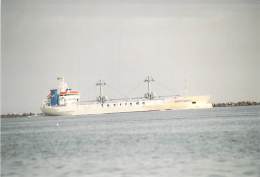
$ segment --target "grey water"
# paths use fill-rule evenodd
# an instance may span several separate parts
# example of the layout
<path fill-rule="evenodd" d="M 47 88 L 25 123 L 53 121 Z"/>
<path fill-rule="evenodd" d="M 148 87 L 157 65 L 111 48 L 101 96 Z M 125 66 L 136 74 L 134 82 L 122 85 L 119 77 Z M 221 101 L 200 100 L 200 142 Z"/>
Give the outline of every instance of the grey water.
<path fill-rule="evenodd" d="M 260 177 L 260 106 L 240 107 L 218 108 L 199 110 L 190 110 L 155 112 L 147 112 L 125 113 L 83 116 L 39 117 L 7 119 L 1 119 L 1 143 L 2 166 L 1 176 L 6 177 L 82 177 L 115 177 L 119 176 L 130 177 L 150 176 L 189 177 L 241 177 L 245 176 L 254 177 Z"/>

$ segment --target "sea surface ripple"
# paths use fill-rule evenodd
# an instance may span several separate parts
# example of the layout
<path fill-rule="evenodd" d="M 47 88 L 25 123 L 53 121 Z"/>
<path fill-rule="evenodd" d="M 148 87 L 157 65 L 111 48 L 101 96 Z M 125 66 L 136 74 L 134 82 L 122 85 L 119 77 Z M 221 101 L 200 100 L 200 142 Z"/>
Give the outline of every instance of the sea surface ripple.
<path fill-rule="evenodd" d="M 40 117 L 5 119 L 1 119 L 1 158 L 2 165 L 1 176 L 6 177 L 110 177 L 122 176 L 127 177 L 155 176 L 178 177 L 260 177 L 260 106 L 251 107 L 235 107 L 198 110 L 167 111 L 161 112 L 146 112 L 126 113 L 80 116 Z"/>

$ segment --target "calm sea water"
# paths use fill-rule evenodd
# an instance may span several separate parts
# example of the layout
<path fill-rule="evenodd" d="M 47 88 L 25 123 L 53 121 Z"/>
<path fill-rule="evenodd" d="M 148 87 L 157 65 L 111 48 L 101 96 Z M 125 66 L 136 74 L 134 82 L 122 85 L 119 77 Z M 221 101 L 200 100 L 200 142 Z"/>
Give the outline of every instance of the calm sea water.
<path fill-rule="evenodd" d="M 204 110 L 196 110 L 128 113 L 70 117 L 45 117 L 10 119 L 2 119 L 1 129 L 2 167 L 2 176 L 9 177 L 44 177 L 48 176 L 67 177 L 113 177 L 122 176 L 126 177 L 155 176 L 184 177 L 239 177 L 243 176 L 260 177 L 260 106 L 248 107 L 218 108 Z"/>

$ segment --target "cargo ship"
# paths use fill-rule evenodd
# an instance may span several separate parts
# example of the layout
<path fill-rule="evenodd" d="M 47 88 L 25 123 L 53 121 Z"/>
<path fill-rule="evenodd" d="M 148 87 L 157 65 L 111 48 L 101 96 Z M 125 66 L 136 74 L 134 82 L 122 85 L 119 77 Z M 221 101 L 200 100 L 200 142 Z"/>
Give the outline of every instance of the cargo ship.
<path fill-rule="evenodd" d="M 147 85 L 147 91 L 143 97 L 133 98 L 111 99 L 103 95 L 103 87 L 107 84 L 101 80 L 96 83 L 96 85 L 99 89 L 99 94 L 95 101 L 80 101 L 80 92 L 69 88 L 63 77 L 58 77 L 57 79 L 59 83 L 58 88 L 50 90 L 48 95 L 43 101 L 41 107 L 42 112 L 47 115 L 59 116 L 60 115 L 85 115 L 94 114 L 117 113 L 129 112 L 162 111 L 169 110 L 192 109 L 199 109 L 212 108 L 212 104 L 209 96 L 182 96 L 178 95 L 168 96 L 156 96 L 151 90 L 151 83 L 155 81 L 151 76 L 147 76 L 144 81 Z"/>

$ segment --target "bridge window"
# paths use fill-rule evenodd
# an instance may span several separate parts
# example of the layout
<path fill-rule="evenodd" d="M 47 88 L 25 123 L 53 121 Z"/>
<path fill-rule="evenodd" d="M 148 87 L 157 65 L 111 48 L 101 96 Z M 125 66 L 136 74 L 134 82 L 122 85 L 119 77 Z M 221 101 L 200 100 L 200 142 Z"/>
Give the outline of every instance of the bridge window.
<path fill-rule="evenodd" d="M 139 102 L 136 102 L 136 105 L 139 105 Z"/>
<path fill-rule="evenodd" d="M 130 103 L 130 106 L 132 106 L 132 103 Z"/>
<path fill-rule="evenodd" d="M 109 104 L 107 104 L 107 107 L 109 107 Z"/>
<path fill-rule="evenodd" d="M 113 105 L 116 106 L 116 104 Z"/>
<path fill-rule="evenodd" d="M 193 101 L 192 104 L 196 104 L 196 101 Z"/>

